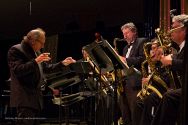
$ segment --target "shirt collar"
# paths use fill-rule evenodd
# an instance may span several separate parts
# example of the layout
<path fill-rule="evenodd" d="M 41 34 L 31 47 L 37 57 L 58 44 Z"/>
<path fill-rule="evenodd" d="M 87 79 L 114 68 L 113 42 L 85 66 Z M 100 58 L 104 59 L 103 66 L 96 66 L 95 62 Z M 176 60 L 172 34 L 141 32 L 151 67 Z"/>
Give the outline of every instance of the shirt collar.
<path fill-rule="evenodd" d="M 179 46 L 180 49 L 179 50 L 180 53 L 185 44 L 185 39 Z"/>
<path fill-rule="evenodd" d="M 133 41 L 129 43 L 128 46 L 129 47 L 133 45 L 134 41 Z"/>

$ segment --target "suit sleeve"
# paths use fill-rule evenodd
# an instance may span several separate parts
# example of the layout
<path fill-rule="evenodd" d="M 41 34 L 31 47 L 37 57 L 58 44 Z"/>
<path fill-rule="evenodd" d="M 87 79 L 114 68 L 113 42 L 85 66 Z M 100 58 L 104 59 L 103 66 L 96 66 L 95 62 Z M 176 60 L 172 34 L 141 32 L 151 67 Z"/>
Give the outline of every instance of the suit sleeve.
<path fill-rule="evenodd" d="M 183 67 L 184 53 L 184 47 L 181 52 L 178 54 L 174 54 L 172 57 L 172 70 L 180 72 L 183 72 L 184 71 Z"/>
<path fill-rule="evenodd" d="M 179 59 L 173 58 L 172 61 L 172 68 L 175 72 L 177 70 L 179 72 L 183 72 L 183 59 Z"/>
<path fill-rule="evenodd" d="M 30 74 L 32 74 L 36 72 L 36 70 L 39 70 L 35 67 L 39 67 L 38 66 L 35 60 L 33 59 L 32 59 L 28 61 L 27 57 L 25 57 L 25 55 L 20 51 L 14 47 L 12 47 L 8 52 L 8 64 L 9 66 L 11 71 L 15 73 L 14 74 L 18 77 L 22 77 L 26 76 Z"/>
<path fill-rule="evenodd" d="M 56 72 L 63 70 L 65 70 L 63 69 L 67 66 L 65 66 L 60 62 L 52 64 L 44 63 L 43 62 L 44 71 L 45 73 Z"/>

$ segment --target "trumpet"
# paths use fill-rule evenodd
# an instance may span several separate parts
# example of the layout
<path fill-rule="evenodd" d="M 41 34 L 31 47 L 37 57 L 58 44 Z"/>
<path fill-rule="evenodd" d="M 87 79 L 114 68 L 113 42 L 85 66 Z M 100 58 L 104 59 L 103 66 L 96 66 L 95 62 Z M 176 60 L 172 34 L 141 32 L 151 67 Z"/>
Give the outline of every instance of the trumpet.
<path fill-rule="evenodd" d="M 170 37 L 171 33 L 173 33 L 175 31 L 184 27 L 184 24 L 180 26 L 172 29 L 167 32 L 168 33 L 163 32 L 160 28 L 155 29 L 155 33 L 157 34 L 157 37 L 161 46 L 165 46 L 169 48 L 170 46 L 171 48 L 171 41 Z"/>
<path fill-rule="evenodd" d="M 179 29 L 184 27 L 184 25 L 182 25 L 178 27 L 172 29 L 166 33 L 162 32 L 160 29 L 161 28 L 157 28 L 155 31 L 157 35 L 158 39 L 158 40 L 160 44 L 163 49 L 164 53 L 164 55 L 175 53 L 177 52 L 172 48 L 171 43 L 170 34 Z M 165 67 L 168 73 L 170 78 L 171 78 L 170 80 L 170 84 L 172 84 L 176 87 L 174 88 L 181 88 L 182 84 L 180 78 L 178 77 L 177 72 L 173 73 L 170 69 L 169 67 Z M 177 77 L 177 82 L 175 82 L 175 78 L 173 77 Z"/>

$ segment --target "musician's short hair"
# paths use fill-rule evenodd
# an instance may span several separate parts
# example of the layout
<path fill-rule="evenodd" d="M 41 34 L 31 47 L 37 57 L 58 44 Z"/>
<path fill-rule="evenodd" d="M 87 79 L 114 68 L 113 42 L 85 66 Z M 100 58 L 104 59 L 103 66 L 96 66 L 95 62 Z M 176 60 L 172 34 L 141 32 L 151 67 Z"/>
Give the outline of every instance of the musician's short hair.
<path fill-rule="evenodd" d="M 40 28 L 35 28 L 37 29 L 34 29 L 28 32 L 26 36 L 23 37 L 23 41 L 26 42 L 30 43 L 31 42 L 38 40 L 40 38 L 41 34 L 45 34 L 45 31 L 44 30 Z"/>
<path fill-rule="evenodd" d="M 130 23 L 127 23 L 122 26 L 121 25 L 121 30 L 128 28 L 133 32 L 137 33 L 137 29 L 134 23 L 132 22 L 128 22 Z"/>
<path fill-rule="evenodd" d="M 182 14 L 180 15 L 174 16 L 172 20 L 172 22 L 175 22 L 176 21 L 183 24 L 187 21 L 188 21 L 188 15 L 184 14 Z"/>

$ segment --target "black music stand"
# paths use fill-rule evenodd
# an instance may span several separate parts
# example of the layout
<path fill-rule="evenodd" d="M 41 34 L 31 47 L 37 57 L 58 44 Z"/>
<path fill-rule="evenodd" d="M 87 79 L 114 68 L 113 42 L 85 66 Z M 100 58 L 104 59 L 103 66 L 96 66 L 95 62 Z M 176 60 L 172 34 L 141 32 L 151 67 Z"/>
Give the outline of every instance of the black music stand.
<path fill-rule="evenodd" d="M 79 61 L 75 63 L 69 65 L 70 71 L 69 73 L 65 74 L 55 74 L 55 76 L 50 79 L 47 80 L 49 85 L 48 86 L 51 90 L 55 89 L 59 89 L 60 93 L 59 97 L 55 97 L 52 100 L 54 104 L 59 105 L 59 124 L 61 124 L 62 118 L 61 120 L 62 114 L 62 106 L 65 107 L 65 121 L 66 125 L 70 124 L 69 123 L 69 106 L 72 105 L 72 104 L 85 99 L 88 97 L 93 96 L 94 93 L 88 92 L 81 92 L 73 94 L 65 94 L 67 95 L 62 94 L 62 90 L 66 89 L 67 88 L 83 81 L 83 78 L 80 76 L 84 76 L 89 74 L 91 70 L 91 67 L 89 63 L 84 61 Z"/>
<path fill-rule="evenodd" d="M 75 73 L 81 75 L 79 74 L 83 74 L 86 75 L 90 73 L 92 69 L 91 65 L 86 61 L 78 61 L 78 62 L 70 64 L 71 71 L 72 69 Z"/>
<path fill-rule="evenodd" d="M 80 76 L 73 76 L 75 77 L 67 78 L 59 79 L 55 81 L 52 82 L 51 85 L 48 86 L 49 88 L 53 90 L 54 89 L 63 88 L 61 89 L 66 89 L 66 88 L 76 84 L 82 81 L 81 80 L 79 77 Z"/>
<path fill-rule="evenodd" d="M 136 74 L 140 75 L 141 73 L 139 71 L 132 67 L 130 67 L 120 59 L 119 55 L 117 53 L 108 42 L 109 41 L 103 40 L 99 43 L 94 42 L 88 45 L 89 46 L 85 48 L 86 51 L 89 55 L 91 59 L 96 67 L 96 68 L 100 69 L 100 73 L 102 74 L 106 74 L 104 73 L 115 71 L 115 83 L 113 84 L 114 90 L 114 105 L 113 109 L 114 119 L 114 125 L 118 125 L 118 120 L 116 108 L 117 106 L 117 83 L 119 82 L 117 78 L 117 70 L 120 69 L 124 71 L 125 76 L 127 76 L 131 75 Z"/>
<path fill-rule="evenodd" d="M 54 105 L 55 104 L 59 105 L 59 124 L 61 125 L 62 123 L 62 106 L 66 107 L 64 108 L 65 110 L 65 121 L 66 125 L 69 125 L 69 109 L 68 105 L 69 107 L 68 103 L 67 105 L 62 105 L 63 102 L 61 98 L 64 96 L 62 93 L 63 90 L 67 88 L 80 82 L 81 81 L 79 77 L 77 76 L 71 76 L 71 78 L 66 77 L 62 75 L 58 75 L 58 76 L 50 80 L 48 80 L 48 84 L 51 84 L 48 87 L 53 91 L 54 89 L 58 89 L 60 93 L 58 98 L 57 99 L 54 95 L 54 99 L 52 99 Z"/>

